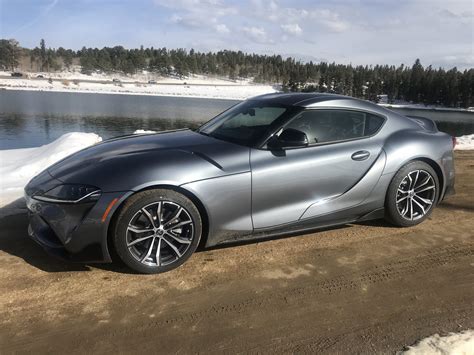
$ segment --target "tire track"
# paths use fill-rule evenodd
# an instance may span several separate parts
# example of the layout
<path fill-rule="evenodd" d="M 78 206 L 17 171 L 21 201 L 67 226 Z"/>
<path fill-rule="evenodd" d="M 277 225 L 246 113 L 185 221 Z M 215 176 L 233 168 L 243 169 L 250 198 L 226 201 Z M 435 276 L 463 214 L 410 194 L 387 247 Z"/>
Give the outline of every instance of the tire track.
<path fill-rule="evenodd" d="M 68 338 L 68 344 L 77 349 L 82 348 L 88 344 L 92 346 L 98 340 L 93 337 L 84 337 L 78 338 L 73 334 L 82 333 L 89 334 L 93 328 L 100 334 L 100 338 L 107 338 L 109 342 L 113 343 L 115 338 L 130 338 L 131 334 L 143 334 L 156 333 L 158 329 L 175 329 L 181 326 L 188 327 L 203 321 L 221 319 L 225 316 L 229 319 L 243 313 L 266 312 L 310 299 L 315 295 L 322 294 L 330 295 L 356 291 L 369 284 L 373 285 L 384 283 L 403 278 L 411 274 L 420 274 L 446 265 L 459 263 L 460 259 L 474 256 L 474 243 L 464 244 L 449 245 L 441 248 L 388 263 L 381 266 L 375 266 L 362 272 L 353 272 L 316 282 L 310 278 L 304 286 L 287 288 L 274 292 L 264 291 L 264 293 L 236 302 L 224 304 L 216 304 L 199 311 L 179 314 L 171 317 L 151 320 L 146 320 L 142 322 L 134 320 L 127 325 L 116 325 L 115 329 L 99 326 L 72 330 L 68 329 L 54 330 L 26 341 L 19 339 L 9 344 L 4 350 L 13 349 L 21 349 L 30 342 L 48 342 L 48 339 L 61 338 Z M 303 348 L 307 346 L 316 349 L 323 349 L 332 348 L 335 338 L 329 339 L 319 339 L 315 344 L 303 344 Z M 164 317 L 175 312 L 179 312 L 179 308 L 166 310 Z"/>
<path fill-rule="evenodd" d="M 252 297 L 236 303 L 216 305 L 202 311 L 187 313 L 178 316 L 160 320 L 152 321 L 134 328 L 134 330 L 174 325 L 181 323 L 194 323 L 200 319 L 205 318 L 209 319 L 232 313 L 243 313 L 249 309 L 283 305 L 320 293 L 329 294 L 338 293 L 358 289 L 367 284 L 376 284 L 402 278 L 409 274 L 424 272 L 433 268 L 457 262 L 459 258 L 474 256 L 474 244 L 464 244 L 447 246 L 424 254 L 400 260 L 381 266 L 374 267 L 362 273 L 353 273 L 309 284 L 305 286 L 287 289 L 267 295 Z M 110 335 L 117 336 L 123 333 L 119 331 Z"/>
<path fill-rule="evenodd" d="M 350 338 L 355 339 L 360 339 L 367 344 L 372 339 L 383 336 L 385 322 L 377 322 L 367 326 L 358 327 L 351 331 L 338 333 L 333 336 L 316 337 L 312 336 L 294 340 L 289 340 L 283 343 L 277 344 L 270 342 L 253 347 L 247 350 L 246 353 L 265 354 L 283 353 L 287 354 L 316 353 L 339 353 L 342 351 L 334 349 L 337 345 L 342 344 Z M 458 325 L 461 319 L 468 329 L 473 322 L 468 315 L 473 307 L 466 305 L 462 307 L 458 307 L 454 310 L 446 310 L 441 318 L 445 324 L 454 324 Z M 430 324 L 433 328 L 440 324 L 440 317 L 436 314 L 423 314 L 413 320 L 413 324 Z M 354 348 L 352 353 L 358 353 Z M 378 353 L 374 348 L 372 353 Z M 463 315 L 460 319 L 459 314 Z"/>

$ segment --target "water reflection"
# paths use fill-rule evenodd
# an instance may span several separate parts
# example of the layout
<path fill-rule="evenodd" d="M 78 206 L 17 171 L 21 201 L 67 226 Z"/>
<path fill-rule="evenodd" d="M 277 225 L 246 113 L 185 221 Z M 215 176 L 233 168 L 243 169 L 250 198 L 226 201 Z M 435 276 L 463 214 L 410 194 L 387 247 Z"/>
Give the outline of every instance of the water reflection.
<path fill-rule="evenodd" d="M 404 115 L 425 117 L 435 121 L 439 130 L 447 133 L 453 136 L 458 136 L 472 134 L 474 133 L 474 113 L 466 111 L 442 110 L 428 110 L 408 108 L 392 108 L 392 110 Z"/>
<path fill-rule="evenodd" d="M 91 132 L 96 133 L 104 139 L 130 134 L 139 129 L 160 131 L 187 127 L 193 129 L 198 127 L 203 123 L 196 120 L 152 118 L 146 118 L 100 117 L 88 116 L 84 117 L 68 116 L 52 116 L 20 115 L 0 114 L 0 149 L 4 149 L 34 147 L 46 144 L 58 138 L 65 133 L 70 132 Z"/>
<path fill-rule="evenodd" d="M 186 118 L 191 121 L 204 121 L 221 111 L 239 101 L 231 100 L 203 99 L 193 98 L 133 95 L 126 95 L 118 94 L 114 95 L 106 94 L 78 93 L 45 92 L 0 90 L 0 112 L 3 113 L 33 116 L 48 116 L 95 117 L 120 117 L 127 118 L 132 117 L 153 119 L 157 117 L 165 119 L 181 119 Z"/>
<path fill-rule="evenodd" d="M 157 131 L 187 127 L 196 128 L 220 112 L 238 102 L 231 100 L 207 100 L 192 98 L 146 96 L 130 95 L 114 95 L 79 93 L 33 92 L 25 91 L 6 91 L 0 91 L 0 149 L 22 148 L 39 146 L 50 142 L 65 133 L 75 131 L 96 133 L 105 139 L 130 134 L 139 129 L 153 130 Z"/>
<path fill-rule="evenodd" d="M 437 122 L 437 126 L 440 131 L 445 132 L 451 135 L 452 136 L 456 136 L 458 137 L 464 135 L 474 134 L 474 120 L 471 122 Z"/>

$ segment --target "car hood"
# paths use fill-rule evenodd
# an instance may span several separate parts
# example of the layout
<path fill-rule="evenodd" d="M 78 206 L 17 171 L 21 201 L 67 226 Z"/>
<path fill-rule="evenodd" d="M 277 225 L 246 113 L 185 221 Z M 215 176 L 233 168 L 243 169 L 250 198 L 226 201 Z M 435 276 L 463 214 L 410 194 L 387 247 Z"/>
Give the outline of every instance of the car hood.
<path fill-rule="evenodd" d="M 47 168 L 50 175 L 63 182 L 72 183 L 88 183 L 102 188 L 101 184 L 108 190 L 133 189 L 142 184 L 146 184 L 146 180 L 158 183 L 182 184 L 187 182 L 219 176 L 249 171 L 249 148 L 219 140 L 188 130 L 180 130 L 154 134 L 136 135 L 108 140 L 80 151 Z M 124 183 L 123 180 L 129 180 L 131 183 Z"/>

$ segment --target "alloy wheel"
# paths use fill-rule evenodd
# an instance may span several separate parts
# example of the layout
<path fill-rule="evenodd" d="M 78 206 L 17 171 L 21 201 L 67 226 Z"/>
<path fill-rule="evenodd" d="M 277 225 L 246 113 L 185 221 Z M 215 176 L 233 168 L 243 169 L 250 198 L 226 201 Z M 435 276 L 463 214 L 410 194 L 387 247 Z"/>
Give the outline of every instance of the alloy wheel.
<path fill-rule="evenodd" d="M 401 217 L 407 220 L 413 221 L 421 218 L 426 215 L 433 206 L 436 194 L 436 185 L 433 176 L 425 170 L 414 170 L 406 175 L 402 180 L 398 187 L 396 195 L 396 201 L 397 209 Z"/>
<path fill-rule="evenodd" d="M 177 261 L 184 255 L 191 245 L 194 237 L 194 223 L 188 211 L 182 206 L 174 202 L 163 200 L 146 205 L 136 212 L 129 222 L 126 233 L 126 241 L 128 250 L 134 258 L 143 264 L 150 266 L 164 266 L 169 265 Z"/>

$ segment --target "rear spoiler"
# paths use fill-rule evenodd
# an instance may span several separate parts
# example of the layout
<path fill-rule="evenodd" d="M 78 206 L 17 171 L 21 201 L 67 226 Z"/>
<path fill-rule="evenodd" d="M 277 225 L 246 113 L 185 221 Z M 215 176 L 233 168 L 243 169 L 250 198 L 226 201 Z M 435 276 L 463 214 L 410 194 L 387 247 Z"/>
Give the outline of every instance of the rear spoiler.
<path fill-rule="evenodd" d="M 418 124 L 424 129 L 431 132 L 437 132 L 438 130 L 436 123 L 432 120 L 428 118 L 417 116 L 405 116 L 407 117 L 411 120 Z"/>

